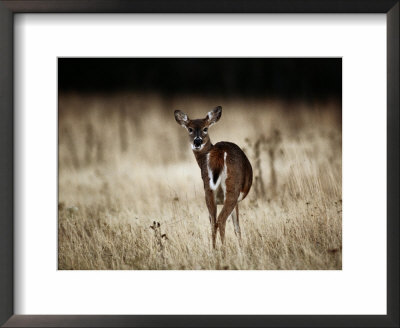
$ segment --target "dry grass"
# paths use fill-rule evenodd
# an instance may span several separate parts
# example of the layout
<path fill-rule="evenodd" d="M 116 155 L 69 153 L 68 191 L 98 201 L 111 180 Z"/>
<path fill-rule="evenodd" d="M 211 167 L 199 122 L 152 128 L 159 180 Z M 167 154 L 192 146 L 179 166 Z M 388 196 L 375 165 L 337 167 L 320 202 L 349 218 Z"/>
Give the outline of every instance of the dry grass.
<path fill-rule="evenodd" d="M 59 96 L 59 269 L 341 269 L 342 247 L 341 180 L 341 116 L 334 103 L 313 105 L 301 104 L 286 104 L 276 101 L 246 101 L 238 99 L 203 99 L 190 97 L 162 98 L 152 95 L 119 94 L 108 96 L 82 96 L 69 94 Z M 221 121 L 210 129 L 210 136 L 214 143 L 222 140 L 235 142 L 244 149 L 253 166 L 255 177 L 250 195 L 239 204 L 243 243 L 240 249 L 230 218 L 227 225 L 226 245 L 223 249 L 218 238 L 216 251 L 212 249 L 209 221 L 199 169 L 190 148 L 185 131 L 175 123 L 173 109 L 182 109 L 194 117 L 201 117 L 216 105 L 224 106 Z"/>

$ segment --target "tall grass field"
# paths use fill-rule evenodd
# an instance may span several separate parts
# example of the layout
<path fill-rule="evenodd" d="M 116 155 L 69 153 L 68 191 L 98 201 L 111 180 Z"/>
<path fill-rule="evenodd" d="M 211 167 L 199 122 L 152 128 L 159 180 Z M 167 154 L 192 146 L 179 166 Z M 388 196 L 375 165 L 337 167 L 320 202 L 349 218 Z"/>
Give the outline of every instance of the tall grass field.
<path fill-rule="evenodd" d="M 340 270 L 342 265 L 342 149 L 340 104 L 328 101 L 319 103 L 291 102 L 269 99 L 204 98 L 200 96 L 162 97 L 156 94 L 134 94 L 121 92 L 107 95 L 63 93 L 59 94 L 59 147 L 58 266 L 60 270 L 328 270 Z M 239 205 L 242 242 L 240 246 L 230 217 L 227 223 L 225 246 L 218 237 L 216 250 L 212 249 L 211 230 L 200 171 L 191 149 L 186 131 L 175 122 L 174 109 L 181 109 L 192 118 L 203 118 L 209 110 L 218 105 L 223 107 L 221 120 L 208 130 L 212 142 L 227 141 L 234 142 L 244 150 L 253 167 L 253 184 L 249 194 Z"/>

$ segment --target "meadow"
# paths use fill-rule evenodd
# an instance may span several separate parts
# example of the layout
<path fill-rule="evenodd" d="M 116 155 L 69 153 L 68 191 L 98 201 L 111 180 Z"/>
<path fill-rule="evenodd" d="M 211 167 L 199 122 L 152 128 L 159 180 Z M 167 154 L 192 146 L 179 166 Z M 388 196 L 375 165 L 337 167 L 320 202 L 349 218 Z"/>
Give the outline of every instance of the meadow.
<path fill-rule="evenodd" d="M 63 270 L 162 270 L 166 269 L 213 270 L 227 269 L 254 270 L 340 270 L 342 266 L 342 145 L 340 104 L 334 101 L 316 102 L 283 101 L 278 99 L 228 99 L 193 96 L 164 97 L 156 94 L 136 94 L 119 92 L 112 95 L 61 93 L 59 97 L 59 182 L 58 225 L 58 269 Z M 192 118 L 205 117 L 206 113 L 217 105 L 223 106 L 222 119 L 209 130 L 212 142 L 229 141 L 236 143 L 245 151 L 253 167 L 253 185 L 248 197 L 239 204 L 242 241 L 241 247 L 234 233 L 231 217 L 227 222 L 226 243 L 223 247 L 218 236 L 216 251 L 211 246 L 211 231 L 200 172 L 189 144 L 186 131 L 175 122 L 173 113 L 175 109 L 182 109 Z"/>

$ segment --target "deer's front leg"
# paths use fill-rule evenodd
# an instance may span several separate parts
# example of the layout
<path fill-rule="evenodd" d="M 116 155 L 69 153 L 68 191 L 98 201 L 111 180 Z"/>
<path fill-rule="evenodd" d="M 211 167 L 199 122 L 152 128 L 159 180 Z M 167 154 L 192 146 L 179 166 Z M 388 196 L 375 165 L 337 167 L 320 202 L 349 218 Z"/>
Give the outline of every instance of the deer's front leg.
<path fill-rule="evenodd" d="M 217 223 L 216 216 L 217 212 L 217 208 L 213 191 L 209 189 L 206 189 L 205 192 L 206 203 L 208 208 L 209 213 L 209 217 L 211 225 L 212 235 L 212 243 L 214 250 L 216 246 L 216 242 L 217 228 L 218 228 Z"/>

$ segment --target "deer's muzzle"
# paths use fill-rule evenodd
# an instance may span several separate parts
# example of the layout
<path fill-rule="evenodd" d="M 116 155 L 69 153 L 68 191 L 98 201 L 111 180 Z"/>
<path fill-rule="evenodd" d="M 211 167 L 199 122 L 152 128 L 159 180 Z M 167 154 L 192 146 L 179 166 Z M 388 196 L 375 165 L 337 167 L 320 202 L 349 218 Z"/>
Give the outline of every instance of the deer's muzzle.
<path fill-rule="evenodd" d="M 202 143 L 202 139 L 198 137 L 196 137 L 193 142 L 193 143 L 196 148 L 200 147 Z"/>

